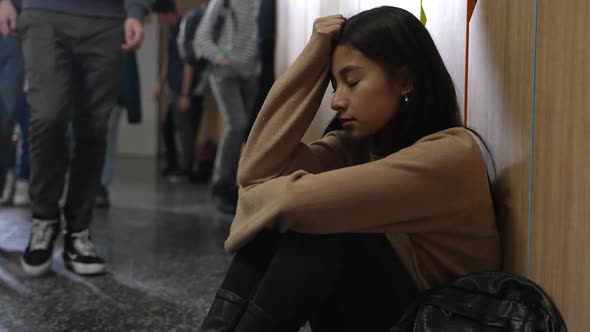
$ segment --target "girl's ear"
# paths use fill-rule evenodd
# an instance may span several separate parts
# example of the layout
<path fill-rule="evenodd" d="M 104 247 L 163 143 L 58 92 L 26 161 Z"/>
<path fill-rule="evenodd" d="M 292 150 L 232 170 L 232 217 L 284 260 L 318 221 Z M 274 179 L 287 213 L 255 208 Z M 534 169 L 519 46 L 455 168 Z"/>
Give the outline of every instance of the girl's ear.
<path fill-rule="evenodd" d="M 397 80 L 400 87 L 401 95 L 405 96 L 409 94 L 413 91 L 414 85 L 414 81 L 413 76 L 410 71 L 406 66 L 404 66 L 399 69 L 398 69 L 396 73 L 395 78 Z"/>

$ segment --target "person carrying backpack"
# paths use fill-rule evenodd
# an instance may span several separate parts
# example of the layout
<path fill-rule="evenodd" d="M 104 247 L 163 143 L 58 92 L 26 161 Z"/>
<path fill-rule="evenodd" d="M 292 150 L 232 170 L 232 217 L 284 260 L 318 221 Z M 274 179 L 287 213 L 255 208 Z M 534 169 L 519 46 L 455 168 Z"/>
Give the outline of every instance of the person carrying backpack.
<path fill-rule="evenodd" d="M 181 29 L 182 18 L 178 13 L 174 1 L 170 0 L 156 0 L 151 9 L 158 14 L 158 20 L 161 25 L 168 26 L 167 57 L 162 63 L 160 78 L 158 85 L 154 94 L 156 101 L 160 101 L 165 90 L 170 93 L 173 101 L 167 106 L 164 128 L 164 137 L 167 154 L 167 166 L 163 175 L 172 180 L 177 180 L 196 176 L 193 171 L 193 167 L 195 159 L 194 148 L 195 141 L 203 110 L 203 98 L 201 94 L 194 91 L 201 68 L 185 61 L 180 54 L 177 44 L 177 40 Z M 179 132 L 182 154 L 180 160 L 180 167 L 178 166 L 174 131 Z"/>
<path fill-rule="evenodd" d="M 227 213 L 234 213 L 237 202 L 237 183 L 236 175 L 243 142 L 249 127 L 249 113 L 256 99 L 258 74 L 260 65 L 257 44 L 257 18 L 260 1 L 226 0 L 210 0 L 196 33 L 195 48 L 197 55 L 210 63 L 209 84 L 227 124 L 227 128 L 221 143 L 216 157 L 211 189 L 211 196 L 217 209 Z"/>

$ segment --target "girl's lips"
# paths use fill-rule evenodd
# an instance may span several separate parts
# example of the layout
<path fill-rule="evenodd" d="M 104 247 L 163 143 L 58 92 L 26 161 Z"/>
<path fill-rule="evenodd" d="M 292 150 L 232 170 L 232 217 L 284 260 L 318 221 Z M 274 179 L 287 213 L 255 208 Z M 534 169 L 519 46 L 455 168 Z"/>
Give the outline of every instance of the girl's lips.
<path fill-rule="evenodd" d="M 343 127 L 348 126 L 350 126 L 354 120 L 351 118 L 341 118 L 340 120 L 341 124 Z"/>

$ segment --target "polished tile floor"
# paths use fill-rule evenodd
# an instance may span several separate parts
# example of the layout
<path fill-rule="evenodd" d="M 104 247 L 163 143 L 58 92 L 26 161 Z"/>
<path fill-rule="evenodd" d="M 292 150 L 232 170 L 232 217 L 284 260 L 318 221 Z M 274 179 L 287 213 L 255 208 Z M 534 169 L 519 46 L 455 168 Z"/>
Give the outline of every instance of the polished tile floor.
<path fill-rule="evenodd" d="M 227 234 L 231 218 L 216 212 L 207 204 L 206 187 L 185 183 L 173 184 L 157 178 L 154 161 L 141 159 L 122 159 L 118 163 L 115 183 L 111 187 L 112 208 L 105 210 L 96 210 L 92 228 L 93 236 L 100 254 L 107 259 L 109 274 L 96 277 L 80 277 L 65 269 L 61 257 L 61 239 L 57 242 L 51 274 L 39 278 L 31 278 L 24 275 L 18 262 L 27 241 L 30 224 L 28 210 L 3 207 L 0 211 L 0 332 L 12 331 L 196 331 L 204 316 L 231 258 L 223 252 L 223 242 Z"/>

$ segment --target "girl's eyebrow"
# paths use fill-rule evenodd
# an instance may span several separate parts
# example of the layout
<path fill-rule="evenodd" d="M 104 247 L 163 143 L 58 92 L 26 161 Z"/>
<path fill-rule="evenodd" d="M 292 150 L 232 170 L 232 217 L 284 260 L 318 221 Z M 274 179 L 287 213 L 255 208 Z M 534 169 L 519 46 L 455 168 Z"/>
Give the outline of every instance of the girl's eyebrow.
<path fill-rule="evenodd" d="M 347 75 L 350 71 L 361 69 L 361 67 L 357 65 L 349 65 L 339 70 L 339 75 L 343 76 Z"/>
<path fill-rule="evenodd" d="M 339 70 L 338 74 L 343 77 L 344 77 L 350 72 L 356 70 L 362 69 L 362 67 L 357 65 L 349 65 Z M 329 76 L 329 80 L 333 88 L 336 84 L 336 80 L 333 74 L 330 72 Z"/>

